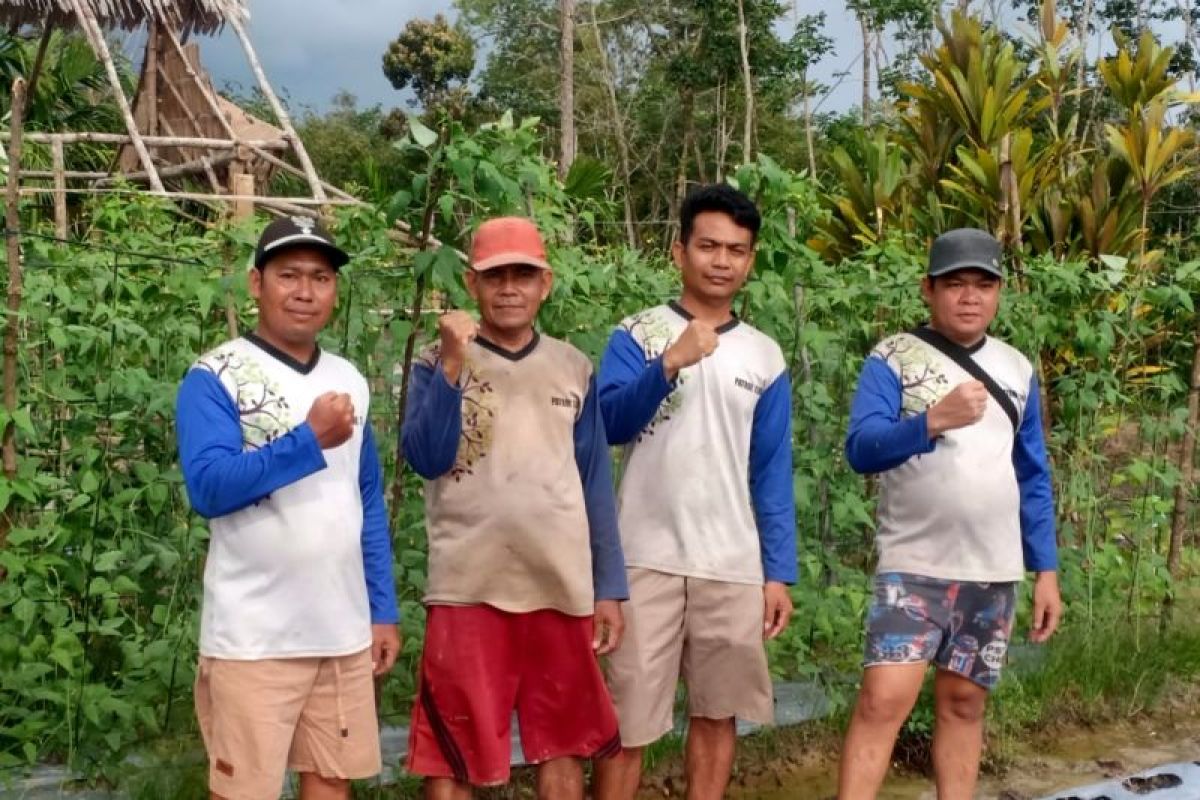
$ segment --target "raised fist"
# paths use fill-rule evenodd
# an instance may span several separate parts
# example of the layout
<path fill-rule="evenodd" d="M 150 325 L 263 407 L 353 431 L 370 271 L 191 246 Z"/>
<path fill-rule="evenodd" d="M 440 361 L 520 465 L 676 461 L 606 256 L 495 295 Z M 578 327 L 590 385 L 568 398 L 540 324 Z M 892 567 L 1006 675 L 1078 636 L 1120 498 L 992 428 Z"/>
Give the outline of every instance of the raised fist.
<path fill-rule="evenodd" d="M 453 384 L 457 383 L 465 357 L 468 344 L 477 337 L 478 324 L 467 312 L 459 310 L 453 310 L 442 315 L 438 322 L 440 341 L 440 355 L 443 371 L 448 381 Z"/>
<path fill-rule="evenodd" d="M 664 369 L 668 380 L 673 380 L 682 369 L 694 365 L 713 353 L 719 344 L 719 336 L 711 324 L 692 319 L 680 336 L 665 351 L 663 359 Z"/>
<path fill-rule="evenodd" d="M 988 392 L 982 381 L 970 380 L 959 385 L 928 410 L 926 423 L 929 437 L 933 439 L 947 431 L 965 427 L 976 423 L 983 417 L 988 398 Z"/>
<path fill-rule="evenodd" d="M 348 440 L 353 432 L 355 414 L 353 404 L 349 394 L 333 392 L 328 392 L 319 396 L 313 403 L 307 415 L 307 421 L 312 429 L 322 449 L 331 449 L 340 445 Z"/>

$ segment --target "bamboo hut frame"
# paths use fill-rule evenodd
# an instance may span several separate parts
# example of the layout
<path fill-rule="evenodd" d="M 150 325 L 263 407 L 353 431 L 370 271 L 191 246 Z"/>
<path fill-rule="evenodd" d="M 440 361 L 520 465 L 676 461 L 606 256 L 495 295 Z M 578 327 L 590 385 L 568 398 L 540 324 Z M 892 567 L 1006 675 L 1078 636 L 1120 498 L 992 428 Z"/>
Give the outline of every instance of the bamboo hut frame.
<path fill-rule="evenodd" d="M 247 0 L 0 0 L 0 23 L 11 28 L 26 25 L 41 26 L 42 35 L 38 53 L 42 55 L 54 28 L 79 29 L 102 65 L 127 132 L 120 134 L 79 131 L 25 135 L 28 141 L 51 145 L 54 167 L 49 171 L 24 170 L 18 176 L 31 181 L 51 181 L 50 187 L 26 186 L 22 193 L 53 193 L 57 228 L 64 233 L 67 194 L 104 192 L 120 179 L 145 183 L 152 195 L 182 200 L 244 202 L 247 182 L 235 179 L 255 160 L 271 171 L 281 169 L 302 178 L 308 186 L 308 197 L 276 197 L 255 193 L 254 203 L 276 213 L 318 213 L 329 206 L 358 201 L 321 180 L 289 116 L 267 78 L 244 24 L 248 16 Z M 193 34 L 213 34 L 227 26 L 235 34 L 264 97 L 277 117 L 280 135 L 272 139 L 243 140 L 225 115 L 228 103 L 216 95 L 206 77 L 185 51 L 183 40 Z M 175 102 L 194 123 L 197 118 L 178 88 L 161 70 L 160 58 L 168 54 L 184 67 L 188 100 L 199 95 L 205 116 L 218 120 L 221 137 L 158 135 L 157 100 L 161 92 L 171 92 Z M 137 30 L 143 28 L 150 32 L 138 97 L 147 102 L 144 116 L 151 121 L 148 132 L 135 120 L 135 106 L 123 88 L 104 34 L 105 29 Z M 115 169 L 110 173 L 66 171 L 63 148 L 79 142 L 107 143 L 132 148 L 138 169 Z M 166 185 L 163 179 L 207 178 L 209 192 Z M 42 59 L 38 57 L 27 80 L 35 86 Z M 181 159 L 162 157 L 173 148 L 177 154 L 192 153 L 194 157 Z M 217 170 L 225 167 L 229 181 L 218 180 Z M 294 156 L 298 168 L 283 158 L 288 153 Z"/>

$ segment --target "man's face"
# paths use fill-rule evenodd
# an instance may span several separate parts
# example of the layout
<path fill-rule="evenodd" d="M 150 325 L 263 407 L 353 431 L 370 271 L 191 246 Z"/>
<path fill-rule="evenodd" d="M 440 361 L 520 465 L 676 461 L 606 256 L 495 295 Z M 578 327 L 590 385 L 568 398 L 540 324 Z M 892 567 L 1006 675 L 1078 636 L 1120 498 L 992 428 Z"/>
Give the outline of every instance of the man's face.
<path fill-rule="evenodd" d="M 532 327 L 541 305 L 549 295 L 553 279 L 551 272 L 529 264 L 509 264 L 480 271 L 468 270 L 466 278 L 467 289 L 478 305 L 483 322 L 493 329 L 506 333 L 516 334 Z"/>
<path fill-rule="evenodd" d="M 681 271 L 684 287 L 691 293 L 703 299 L 719 303 L 730 301 L 745 283 L 754 262 L 755 242 L 751 231 L 736 224 L 729 214 L 714 211 L 699 213 L 694 220 L 692 230 L 687 242 L 676 241 L 672 248 L 673 259 Z"/>
<path fill-rule="evenodd" d="M 260 329 L 266 336 L 285 343 L 304 346 L 314 342 L 319 331 L 327 324 L 336 302 L 337 292 L 337 274 L 324 253 L 317 249 L 294 246 L 273 257 L 260 269 L 251 269 L 249 283 L 250 293 L 258 302 Z"/>
<path fill-rule="evenodd" d="M 998 311 L 1001 285 L 1000 279 L 990 273 L 977 269 L 963 269 L 933 279 L 927 278 L 922 283 L 922 294 L 931 311 L 931 318 L 934 326 L 956 342 L 966 345 L 972 344 L 982 339 Z"/>

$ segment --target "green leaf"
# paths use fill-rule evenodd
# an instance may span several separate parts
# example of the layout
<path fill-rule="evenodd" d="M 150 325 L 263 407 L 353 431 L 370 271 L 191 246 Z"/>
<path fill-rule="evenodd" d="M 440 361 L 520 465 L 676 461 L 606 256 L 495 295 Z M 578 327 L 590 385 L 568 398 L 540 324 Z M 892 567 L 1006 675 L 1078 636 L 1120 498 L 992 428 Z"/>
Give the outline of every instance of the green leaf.
<path fill-rule="evenodd" d="M 17 429 L 23 433 L 30 436 L 34 436 L 36 432 L 32 421 L 30 408 L 26 406 L 14 411 L 11 418 Z"/>
<path fill-rule="evenodd" d="M 428 148 L 434 145 L 438 139 L 437 133 L 426 126 L 416 116 L 409 116 L 408 120 L 410 132 L 414 141 L 423 148 Z"/>

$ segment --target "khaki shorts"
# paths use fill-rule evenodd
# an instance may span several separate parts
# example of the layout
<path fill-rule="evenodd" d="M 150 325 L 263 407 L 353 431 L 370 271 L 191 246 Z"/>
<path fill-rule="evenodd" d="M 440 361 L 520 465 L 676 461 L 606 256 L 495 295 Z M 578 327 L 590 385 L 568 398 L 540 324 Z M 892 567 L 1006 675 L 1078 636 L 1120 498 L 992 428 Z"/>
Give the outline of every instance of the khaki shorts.
<path fill-rule="evenodd" d="M 342 657 L 273 659 L 245 661 L 200 657 L 195 691 L 196 712 L 209 760 L 209 791 L 229 800 L 275 800 L 281 793 L 287 766 L 299 772 L 312 772 L 328 778 L 356 779 L 370 777 L 381 772 L 381 760 L 370 649 Z"/>
<path fill-rule="evenodd" d="M 673 710 L 678 680 L 681 676 L 687 688 L 689 716 L 713 719 L 737 718 L 761 724 L 774 723 L 773 694 L 763 639 L 763 586 L 697 579 L 633 567 L 628 570 L 630 598 L 623 608 L 626 627 L 620 647 L 607 659 L 606 672 L 618 715 L 622 744 L 626 747 L 643 747 L 673 729 Z"/>

